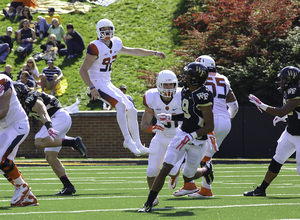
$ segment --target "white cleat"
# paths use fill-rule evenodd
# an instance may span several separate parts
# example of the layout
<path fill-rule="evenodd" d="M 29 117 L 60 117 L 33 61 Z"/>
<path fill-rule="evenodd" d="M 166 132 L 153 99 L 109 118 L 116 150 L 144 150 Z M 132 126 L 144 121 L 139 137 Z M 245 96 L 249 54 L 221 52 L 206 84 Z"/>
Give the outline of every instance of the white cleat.
<path fill-rule="evenodd" d="M 168 187 L 170 190 L 174 190 L 176 187 L 179 180 L 179 173 L 178 175 L 174 177 L 170 177 L 168 184 Z"/>
<path fill-rule="evenodd" d="M 144 145 L 143 146 L 139 140 L 137 141 L 135 141 L 135 146 L 136 144 L 137 150 L 138 148 L 141 153 L 140 155 L 148 155 L 149 153 L 149 148 L 146 148 Z"/>
<path fill-rule="evenodd" d="M 131 140 L 126 141 L 126 139 L 123 143 L 124 148 L 128 148 L 131 152 L 137 156 L 139 156 L 141 153 L 137 147 L 136 147 L 135 143 Z"/>
<path fill-rule="evenodd" d="M 31 206 L 38 206 L 39 204 L 36 198 L 32 192 L 30 191 L 24 199 L 19 205 L 17 205 L 18 207 Z"/>
<path fill-rule="evenodd" d="M 24 199 L 30 191 L 31 190 L 27 183 L 25 183 L 18 185 L 17 183 L 15 186 L 15 191 L 14 195 L 11 200 L 11 206 L 19 206 Z"/>

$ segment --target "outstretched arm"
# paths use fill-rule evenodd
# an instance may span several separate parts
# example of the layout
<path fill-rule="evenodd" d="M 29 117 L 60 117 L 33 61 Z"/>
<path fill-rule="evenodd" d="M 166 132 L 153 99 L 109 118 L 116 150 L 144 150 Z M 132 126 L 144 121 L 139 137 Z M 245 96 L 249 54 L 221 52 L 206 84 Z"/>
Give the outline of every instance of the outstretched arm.
<path fill-rule="evenodd" d="M 141 56 L 148 56 L 155 55 L 163 59 L 167 58 L 166 57 L 165 53 L 158 51 L 142 49 L 143 48 L 132 48 L 123 46 L 119 53 L 128 55 Z"/>

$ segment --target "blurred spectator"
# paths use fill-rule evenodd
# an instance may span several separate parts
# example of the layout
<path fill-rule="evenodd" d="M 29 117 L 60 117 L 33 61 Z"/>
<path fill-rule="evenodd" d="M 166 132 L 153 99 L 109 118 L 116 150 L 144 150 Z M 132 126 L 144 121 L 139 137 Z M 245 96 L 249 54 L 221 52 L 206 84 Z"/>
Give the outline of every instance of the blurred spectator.
<path fill-rule="evenodd" d="M 36 65 L 35 61 L 33 57 L 29 57 L 27 60 L 27 64 L 28 70 L 26 71 L 28 71 L 30 75 L 30 79 L 32 79 L 34 81 L 38 82 L 40 80 L 39 71 Z"/>
<path fill-rule="evenodd" d="M 50 34 L 49 37 L 50 40 L 46 44 L 42 44 L 40 47 L 43 51 L 45 54 L 45 56 L 43 58 L 47 60 L 51 58 L 55 59 L 56 57 L 57 51 L 58 53 L 58 48 L 60 44 L 59 45 L 57 41 L 56 40 L 56 35 L 54 34 Z"/>
<path fill-rule="evenodd" d="M 49 59 L 47 62 L 48 66 L 43 69 L 41 75 L 41 88 L 43 93 L 46 86 L 47 91 L 48 90 L 52 90 L 51 93 L 51 95 L 55 95 L 55 88 L 60 85 L 60 80 L 62 79 L 63 75 L 63 74 L 60 68 L 55 66 L 54 65 L 54 61 L 53 59 Z"/>
<path fill-rule="evenodd" d="M 59 25 L 58 19 L 54 18 L 53 17 L 52 26 L 49 28 L 48 33 L 49 35 L 47 39 L 47 44 L 50 40 L 50 36 L 51 34 L 55 34 L 56 38 L 57 45 L 58 49 L 59 50 L 66 47 L 65 46 L 65 45 L 61 43 L 61 42 L 64 37 L 65 32 L 63 27 L 61 26 L 63 25 Z"/>
<path fill-rule="evenodd" d="M 67 32 L 64 38 L 64 40 L 67 46 L 67 49 L 62 49 L 58 52 L 62 55 L 68 55 L 67 58 L 68 59 L 72 58 L 78 55 L 78 54 L 82 54 L 82 53 L 85 48 L 83 39 L 81 35 L 76 31 L 71 23 L 70 23 L 68 24 L 67 25 Z"/>
<path fill-rule="evenodd" d="M 33 18 L 31 14 L 28 6 L 24 6 L 23 10 L 22 8 L 21 14 L 18 19 L 20 21 L 19 25 L 19 29 L 22 29 L 22 23 L 24 19 L 27 19 L 29 22 L 30 27 L 34 28 L 33 27 L 33 26 L 32 22 Z"/>
<path fill-rule="evenodd" d="M 13 52 L 13 44 L 14 40 L 11 36 L 13 31 L 12 27 L 7 27 L 6 31 L 6 35 L 4 35 L 0 36 L 0 64 L 4 64 L 6 63 L 6 59 L 8 55 L 12 50 Z"/>
<path fill-rule="evenodd" d="M 122 84 L 124 85 L 121 85 L 119 89 L 124 93 L 129 100 L 133 103 L 133 104 L 135 108 L 135 104 L 132 97 L 130 95 L 126 94 L 127 90 L 127 89 L 126 85 Z"/>
<path fill-rule="evenodd" d="M 5 70 L 0 72 L 0 74 L 4 74 L 8 76 L 13 80 L 13 75 L 11 74 L 12 68 L 12 66 L 8 64 L 5 66 Z"/>
<path fill-rule="evenodd" d="M 23 71 L 20 76 L 20 80 L 17 80 L 17 82 L 21 82 L 25 84 L 28 87 L 32 89 L 36 90 L 36 85 L 35 81 L 30 79 L 30 77 L 29 79 L 30 75 L 28 71 Z"/>
<path fill-rule="evenodd" d="M 17 75 L 17 80 L 20 80 L 21 73 L 24 71 L 30 72 L 29 71 L 29 66 L 27 64 L 26 62 L 25 65 L 24 63 L 21 69 Z"/>
<path fill-rule="evenodd" d="M 4 8 L 3 11 L 3 13 L 6 18 L 9 18 L 11 16 L 13 18 L 17 15 L 15 14 L 19 15 L 21 10 L 22 10 L 24 6 L 33 7 L 33 8 L 38 7 L 38 4 L 33 0 L 12 0 L 11 4 L 10 5 L 9 9 L 7 12 Z"/>
<path fill-rule="evenodd" d="M 44 35 L 44 33 L 48 33 L 48 29 L 49 29 L 53 21 L 53 18 L 56 18 L 58 21 L 59 25 L 61 25 L 61 19 L 59 15 L 53 14 L 55 13 L 55 9 L 52 7 L 48 9 L 48 16 L 42 17 L 41 17 L 39 21 L 39 26 L 38 24 L 37 28 L 39 31 L 39 38 L 42 39 L 43 39 Z"/>
<path fill-rule="evenodd" d="M 26 57 L 28 53 L 32 51 L 33 47 L 33 43 L 36 42 L 36 38 L 35 31 L 31 28 L 29 27 L 29 23 L 27 19 L 24 19 L 23 22 L 23 27 L 18 34 L 18 42 L 20 45 L 20 46 L 17 51 L 18 53 L 19 51 L 20 55 Z"/>

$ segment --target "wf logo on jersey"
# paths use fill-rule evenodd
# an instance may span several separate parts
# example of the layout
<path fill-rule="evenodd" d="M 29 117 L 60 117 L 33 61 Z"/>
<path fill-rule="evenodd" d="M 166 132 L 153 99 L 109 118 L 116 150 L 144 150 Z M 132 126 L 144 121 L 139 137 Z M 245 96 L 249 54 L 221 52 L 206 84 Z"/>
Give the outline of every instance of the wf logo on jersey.
<path fill-rule="evenodd" d="M 295 94 L 296 92 L 296 88 L 291 88 L 286 92 L 289 94 Z"/>
<path fill-rule="evenodd" d="M 209 96 L 209 94 L 208 93 L 200 92 L 202 93 L 198 93 L 197 96 L 200 100 L 207 100 Z"/>

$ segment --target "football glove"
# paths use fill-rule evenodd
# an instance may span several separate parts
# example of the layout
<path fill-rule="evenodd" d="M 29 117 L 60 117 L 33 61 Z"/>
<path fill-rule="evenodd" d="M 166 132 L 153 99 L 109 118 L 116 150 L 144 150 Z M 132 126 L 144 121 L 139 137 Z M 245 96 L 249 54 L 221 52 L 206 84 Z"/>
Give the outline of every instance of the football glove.
<path fill-rule="evenodd" d="M 47 130 L 50 137 L 53 142 L 54 142 L 54 139 L 58 136 L 59 132 L 59 131 L 54 130 L 53 128 L 50 128 Z"/>
<path fill-rule="evenodd" d="M 172 118 L 171 114 L 161 113 L 156 116 L 158 116 L 158 120 L 160 123 L 167 122 L 171 122 L 172 121 L 171 116 Z"/>
<path fill-rule="evenodd" d="M 219 148 L 216 142 L 215 135 L 214 137 L 214 132 L 211 132 L 207 134 L 208 140 L 209 145 L 210 149 L 216 152 L 219 151 Z"/>
<path fill-rule="evenodd" d="M 277 123 L 281 121 L 283 122 L 287 122 L 286 121 L 287 116 L 282 117 L 276 116 L 273 120 L 273 124 L 275 127 Z"/>
<path fill-rule="evenodd" d="M 247 97 L 250 99 L 249 101 L 257 106 L 260 112 L 262 113 L 261 109 L 265 111 L 266 111 L 266 110 L 269 106 L 260 101 L 257 97 L 251 94 Z"/>
<path fill-rule="evenodd" d="M 158 122 L 153 126 L 151 125 L 148 126 L 148 132 L 151 133 L 156 133 L 157 132 L 165 130 L 164 129 L 164 125 Z"/>

